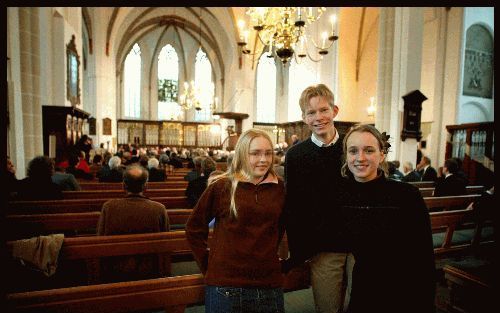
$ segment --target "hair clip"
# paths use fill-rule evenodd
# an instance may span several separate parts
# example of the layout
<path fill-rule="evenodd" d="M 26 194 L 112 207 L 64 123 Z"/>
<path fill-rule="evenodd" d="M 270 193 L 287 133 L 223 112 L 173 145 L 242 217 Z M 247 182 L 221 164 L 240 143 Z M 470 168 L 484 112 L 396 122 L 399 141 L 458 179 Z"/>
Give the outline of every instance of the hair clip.
<path fill-rule="evenodd" d="M 382 137 L 384 148 L 383 148 L 385 153 L 387 154 L 389 151 L 390 146 L 391 148 L 390 142 L 389 144 L 390 135 L 386 134 L 386 132 L 383 132 L 381 135 Z"/>

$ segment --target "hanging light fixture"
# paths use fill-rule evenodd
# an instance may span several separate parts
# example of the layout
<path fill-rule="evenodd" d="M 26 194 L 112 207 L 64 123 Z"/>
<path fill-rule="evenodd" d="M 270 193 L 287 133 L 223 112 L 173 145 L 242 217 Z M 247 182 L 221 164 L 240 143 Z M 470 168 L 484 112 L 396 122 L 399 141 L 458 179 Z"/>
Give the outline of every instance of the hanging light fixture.
<path fill-rule="evenodd" d="M 323 32 L 321 36 L 322 40 L 321 45 L 315 42 L 313 38 L 307 35 L 306 30 L 307 26 L 319 20 L 326 10 L 326 7 L 320 7 L 313 10 L 313 7 L 252 7 L 247 10 L 246 14 L 250 16 L 251 21 L 256 34 L 263 46 L 268 48 L 270 54 L 274 51 L 285 65 L 293 56 L 300 59 L 308 57 L 313 61 L 318 62 L 322 60 L 324 55 L 328 54 L 328 50 L 338 38 L 335 34 L 336 15 L 332 15 L 330 19 L 331 25 L 331 32 Z M 238 45 L 240 48 L 240 53 L 244 55 L 254 55 L 256 50 L 257 38 L 254 47 L 254 53 L 247 47 L 249 31 L 245 29 L 245 22 L 242 20 L 238 20 L 239 36 L 240 34 Z M 311 41 L 320 58 L 315 59 L 308 50 L 308 38 Z"/>
<path fill-rule="evenodd" d="M 194 80 L 191 80 L 190 83 L 184 81 L 184 88 L 183 92 L 179 97 L 179 106 L 184 110 L 188 110 L 192 108 L 198 111 L 202 110 L 202 106 L 201 101 L 203 97 L 209 98 L 211 102 L 210 109 L 212 113 L 215 112 L 216 108 L 218 104 L 218 98 L 214 97 L 215 93 L 215 87 L 212 82 L 210 88 L 207 93 L 202 92 L 201 87 L 196 84 Z M 202 41 L 202 9 L 200 6 L 199 21 L 199 50 L 202 50 L 201 39 Z"/>

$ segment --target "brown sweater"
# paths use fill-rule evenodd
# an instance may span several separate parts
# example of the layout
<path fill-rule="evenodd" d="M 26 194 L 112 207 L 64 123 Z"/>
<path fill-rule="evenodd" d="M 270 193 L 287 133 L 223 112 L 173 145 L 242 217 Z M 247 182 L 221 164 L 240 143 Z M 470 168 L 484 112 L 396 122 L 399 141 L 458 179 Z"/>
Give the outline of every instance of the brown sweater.
<path fill-rule="evenodd" d="M 206 284 L 216 286 L 253 287 L 276 288 L 282 285 L 281 267 L 277 253 L 278 246 L 283 230 L 281 220 L 284 203 L 284 182 L 275 178 L 269 178 L 257 185 L 247 182 L 240 182 L 236 190 L 235 201 L 238 214 L 236 219 L 230 215 L 230 191 L 231 185 L 229 179 L 223 178 L 208 186 L 195 207 L 186 225 L 186 235 L 198 264 L 205 277 Z M 207 247 L 207 240 L 209 229 L 208 224 L 215 216 L 216 221 L 209 251 Z"/>

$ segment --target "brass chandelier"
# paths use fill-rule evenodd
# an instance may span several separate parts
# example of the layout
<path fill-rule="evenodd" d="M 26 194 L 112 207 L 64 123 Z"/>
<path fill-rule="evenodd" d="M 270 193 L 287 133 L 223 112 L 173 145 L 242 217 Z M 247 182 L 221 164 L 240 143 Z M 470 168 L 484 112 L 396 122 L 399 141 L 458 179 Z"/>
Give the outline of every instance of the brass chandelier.
<path fill-rule="evenodd" d="M 331 25 L 331 32 L 322 32 L 322 44 L 315 43 L 314 38 L 306 33 L 307 26 L 319 20 L 326 10 L 325 6 L 314 9 L 311 7 L 252 7 L 247 10 L 246 14 L 250 16 L 256 35 L 254 47 L 254 53 L 247 47 L 249 31 L 245 29 L 245 23 L 242 19 L 238 21 L 239 35 L 238 45 L 242 54 L 247 55 L 254 55 L 257 47 L 257 37 L 265 49 L 266 45 L 270 54 L 274 51 L 285 65 L 294 55 L 301 59 L 307 56 L 313 61 L 317 62 L 321 61 L 324 55 L 328 54 L 328 50 L 338 38 L 335 34 L 335 28 L 336 18 L 333 14 L 330 19 Z M 308 38 L 311 41 L 320 58 L 314 58 L 308 50 Z"/>

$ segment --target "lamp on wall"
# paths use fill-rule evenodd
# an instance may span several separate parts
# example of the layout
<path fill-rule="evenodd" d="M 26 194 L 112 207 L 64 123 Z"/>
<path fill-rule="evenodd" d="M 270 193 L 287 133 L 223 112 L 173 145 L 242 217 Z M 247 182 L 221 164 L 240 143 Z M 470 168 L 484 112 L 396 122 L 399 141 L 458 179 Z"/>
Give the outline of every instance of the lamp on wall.
<path fill-rule="evenodd" d="M 376 106 L 375 108 L 374 102 L 375 98 L 374 97 L 370 97 L 370 104 L 367 108 L 367 110 L 368 116 L 372 117 L 374 116 L 376 111 Z"/>
<path fill-rule="evenodd" d="M 256 32 L 256 37 L 258 37 L 263 46 L 268 48 L 270 53 L 274 51 L 285 65 L 293 55 L 301 59 L 307 56 L 313 61 L 318 62 L 322 60 L 324 55 L 328 54 L 328 50 L 339 37 L 335 35 L 336 15 L 330 16 L 331 28 L 331 33 L 323 32 L 321 36 L 322 40 L 321 44 L 316 43 L 312 37 L 306 34 L 306 30 L 307 26 L 320 19 L 326 8 L 320 7 L 313 10 L 313 7 L 250 7 L 246 13 L 254 24 L 253 28 Z M 245 29 L 245 23 L 242 19 L 238 21 L 239 35 L 238 45 L 240 48 L 240 53 L 246 55 L 252 54 L 250 49 L 247 47 L 249 31 Z M 313 58 L 308 50 L 308 37 L 319 55 L 318 59 Z M 257 38 L 254 47 L 254 55 L 256 50 Z"/>

